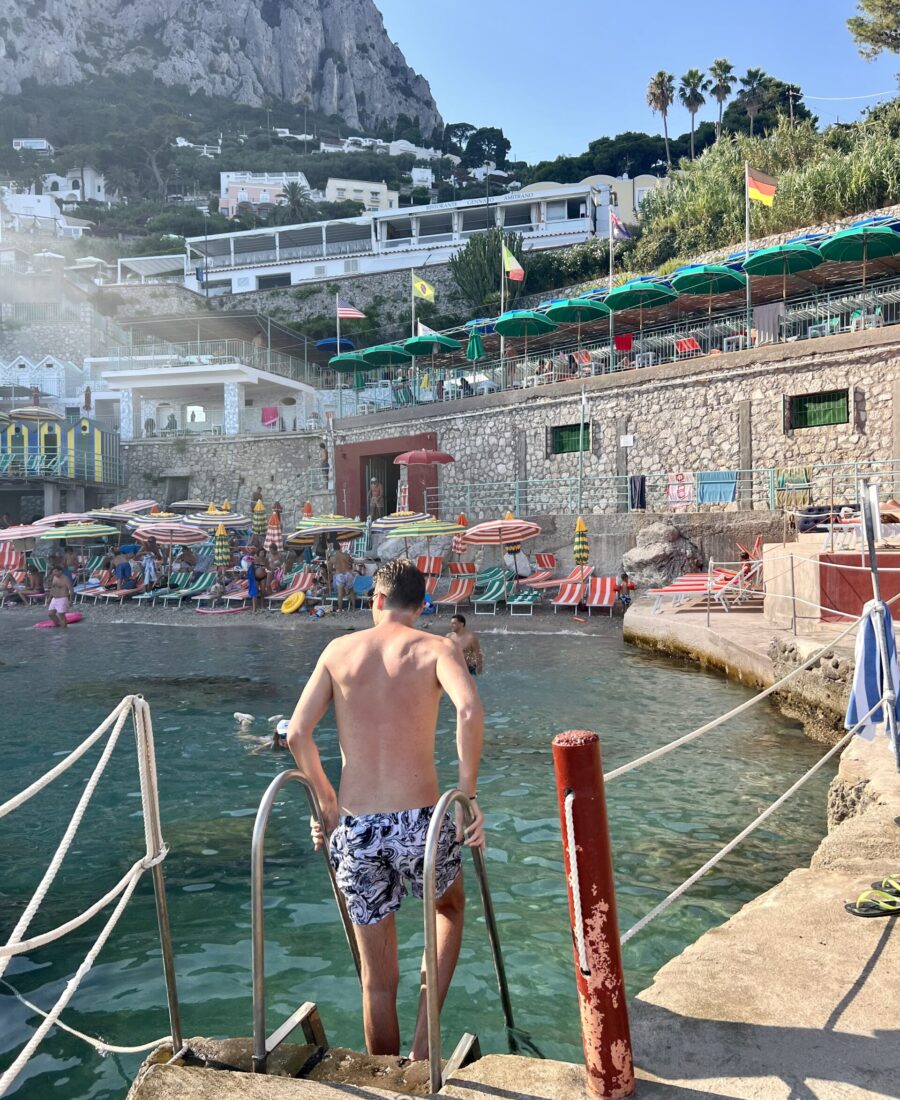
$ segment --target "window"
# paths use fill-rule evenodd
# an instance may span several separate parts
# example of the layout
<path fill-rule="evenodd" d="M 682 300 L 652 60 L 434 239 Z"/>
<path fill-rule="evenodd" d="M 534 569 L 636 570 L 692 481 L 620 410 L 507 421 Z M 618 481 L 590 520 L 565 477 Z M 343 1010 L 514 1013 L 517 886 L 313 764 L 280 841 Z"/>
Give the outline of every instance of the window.
<path fill-rule="evenodd" d="M 359 263 L 357 259 L 344 260 L 344 273 L 346 274 L 357 273 L 359 269 Z"/>
<path fill-rule="evenodd" d="M 344 198 L 346 193 L 346 189 L 340 187 L 336 189 L 337 197 L 340 198 Z"/>
<path fill-rule="evenodd" d="M 555 427 L 549 428 L 549 454 L 559 454 L 576 453 L 580 450 L 590 451 L 590 440 L 591 430 L 589 422 L 585 422 L 583 428 L 583 441 L 581 437 L 582 425 L 576 424 Z M 581 440 L 582 446 L 578 446 Z"/>
<path fill-rule="evenodd" d="M 811 394 L 786 396 L 784 400 L 784 431 L 796 429 L 845 424 L 849 422 L 849 391 L 844 389 Z"/>

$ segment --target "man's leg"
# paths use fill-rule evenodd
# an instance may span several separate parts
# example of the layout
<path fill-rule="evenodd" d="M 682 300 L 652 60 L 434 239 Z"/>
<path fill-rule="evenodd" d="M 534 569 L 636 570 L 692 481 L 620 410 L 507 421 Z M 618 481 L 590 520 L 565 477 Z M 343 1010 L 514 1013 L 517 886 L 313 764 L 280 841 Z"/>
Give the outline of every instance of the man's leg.
<path fill-rule="evenodd" d="M 437 918 L 438 994 L 441 1008 L 446 997 L 459 955 L 463 931 L 465 898 L 462 871 L 454 882 L 437 901 Z M 421 990 L 415 1032 L 409 1058 L 422 1061 L 428 1057 L 428 1041 L 425 962 L 423 957 L 421 976 Z"/>
<path fill-rule="evenodd" d="M 367 1050 L 370 1054 L 399 1055 L 400 1043 L 396 1001 L 399 978 L 398 948 L 394 914 L 391 914 L 376 924 L 354 926 L 361 959 L 364 1031 Z"/>

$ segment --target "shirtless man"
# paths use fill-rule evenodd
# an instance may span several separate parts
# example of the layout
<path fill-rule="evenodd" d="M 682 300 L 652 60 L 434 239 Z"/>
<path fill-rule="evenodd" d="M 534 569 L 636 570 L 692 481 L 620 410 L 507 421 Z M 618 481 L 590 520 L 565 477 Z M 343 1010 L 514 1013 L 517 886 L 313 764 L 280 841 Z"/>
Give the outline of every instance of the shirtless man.
<path fill-rule="evenodd" d="M 465 616 L 458 614 L 451 617 L 449 638 L 461 651 L 469 672 L 473 676 L 482 674 L 484 665 L 482 652 L 478 638 L 472 631 L 467 629 Z"/>
<path fill-rule="evenodd" d="M 298 767 L 314 786 L 322 810 L 327 840 L 312 821 L 313 844 L 319 850 L 325 842 L 355 930 L 361 957 L 364 1030 L 369 1053 L 399 1055 L 400 1039 L 396 1005 L 399 969 L 395 914 L 409 885 L 415 897 L 422 897 L 422 867 L 427 830 L 439 791 L 434 759 L 436 725 L 441 694 L 445 690 L 457 710 L 458 788 L 474 799 L 483 738 L 483 709 L 459 649 L 447 640 L 413 629 L 424 603 L 425 577 L 407 560 L 395 560 L 377 572 L 371 604 L 375 628 L 336 639 L 325 648 L 289 722 L 287 742 Z M 463 831 L 448 818 L 442 827 L 437 866 L 438 994 L 443 1004 L 457 960 L 463 931 L 464 899 L 459 842 L 479 848 L 484 846 L 483 815 L 474 801 L 475 821 Z M 316 726 L 333 702 L 344 768 L 337 795 L 325 774 L 312 736 Z M 420 1060 L 428 1057 L 424 965 L 420 999 L 410 1058 Z"/>
<path fill-rule="evenodd" d="M 331 554 L 328 560 L 328 568 L 332 580 L 333 590 L 337 598 L 336 611 L 340 612 L 343 608 L 345 594 L 348 602 L 348 609 L 352 609 L 353 605 L 354 565 L 351 555 L 341 550 L 338 546 Z"/>
<path fill-rule="evenodd" d="M 56 627 L 67 628 L 68 624 L 66 615 L 68 611 L 73 593 L 73 585 L 60 566 L 55 566 L 52 571 L 49 583 L 48 595 L 49 601 L 49 616 Z"/>

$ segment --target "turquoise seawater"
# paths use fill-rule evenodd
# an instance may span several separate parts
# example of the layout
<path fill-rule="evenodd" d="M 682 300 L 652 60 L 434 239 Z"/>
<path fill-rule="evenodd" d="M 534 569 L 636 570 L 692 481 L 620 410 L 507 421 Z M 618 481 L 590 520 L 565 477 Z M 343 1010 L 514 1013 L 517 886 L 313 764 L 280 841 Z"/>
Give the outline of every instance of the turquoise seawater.
<path fill-rule="evenodd" d="M 275 773 L 289 764 L 287 753 L 253 755 L 232 716 L 235 710 L 257 715 L 256 735 L 266 734 L 265 716 L 290 711 L 325 639 L 312 622 L 293 633 L 273 633 L 241 623 L 219 630 L 85 624 L 62 635 L 33 631 L 10 615 L 0 662 L 0 801 L 25 786 L 92 730 L 124 693 L 144 692 L 154 716 L 164 833 L 172 851 L 165 865 L 185 1035 L 233 1036 L 251 1033 L 249 863 L 251 830 L 259 798 Z M 487 674 L 478 681 L 488 718 L 480 794 L 489 829 L 488 866 L 517 1021 L 545 1056 L 578 1060 L 580 1053 L 572 953 L 550 751 L 551 736 L 565 728 L 597 729 L 607 770 L 672 739 L 749 697 L 747 690 L 691 667 L 623 646 L 617 621 L 599 637 L 485 634 Z M 609 785 L 608 798 L 621 930 L 628 927 L 719 848 L 815 761 L 821 751 L 766 703 L 686 747 Z M 270 822 L 266 882 L 268 1017 L 270 1029 L 304 1000 L 317 1001 L 331 1043 L 359 1047 L 362 1041 L 356 980 L 319 855 L 312 853 L 300 789 L 287 791 Z M 826 768 L 788 806 L 624 950 L 629 991 L 640 991 L 663 963 L 809 857 L 825 830 L 825 790 L 831 774 Z M 118 1044 L 137 1044 L 168 1032 L 152 891 L 148 875 L 63 1019 L 73 1026 Z M 38 933 L 70 918 L 112 885 L 139 854 L 143 841 L 133 742 L 123 737 L 69 856 L 32 929 Z M 52 854 L 97 755 L 93 753 L 45 793 L 0 823 L 0 933 L 8 934 Z M 122 1097 L 141 1058 L 100 1057 L 73 1037 L 53 1030 L 13 1092 L 21 1100 Z M 483 923 L 473 897 L 460 962 L 443 1019 L 447 1048 L 463 1030 L 476 1030 L 486 1051 L 507 1049 Z M 25 996 L 47 1009 L 94 940 L 102 922 L 97 918 L 65 940 L 13 961 L 6 974 Z M 402 1041 L 410 1038 L 423 942 L 421 904 L 409 901 L 399 917 Z M 39 1020 L 0 987 L 0 1069 L 8 1065 Z M 455 783 L 454 725 L 450 707 L 443 707 L 438 740 L 442 786 Z M 318 738 L 327 770 L 336 781 L 340 760 L 330 715 Z"/>

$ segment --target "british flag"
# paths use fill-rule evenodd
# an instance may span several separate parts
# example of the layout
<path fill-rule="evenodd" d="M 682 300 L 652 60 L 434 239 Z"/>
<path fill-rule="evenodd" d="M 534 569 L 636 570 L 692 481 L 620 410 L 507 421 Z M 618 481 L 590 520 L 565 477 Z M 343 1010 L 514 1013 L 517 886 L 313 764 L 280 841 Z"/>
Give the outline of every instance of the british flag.
<path fill-rule="evenodd" d="M 609 214 L 612 240 L 632 240 L 632 235 L 618 216 L 611 210 Z"/>
<path fill-rule="evenodd" d="M 337 308 L 337 317 L 340 319 L 365 319 L 366 315 L 344 299 L 339 298 Z"/>

